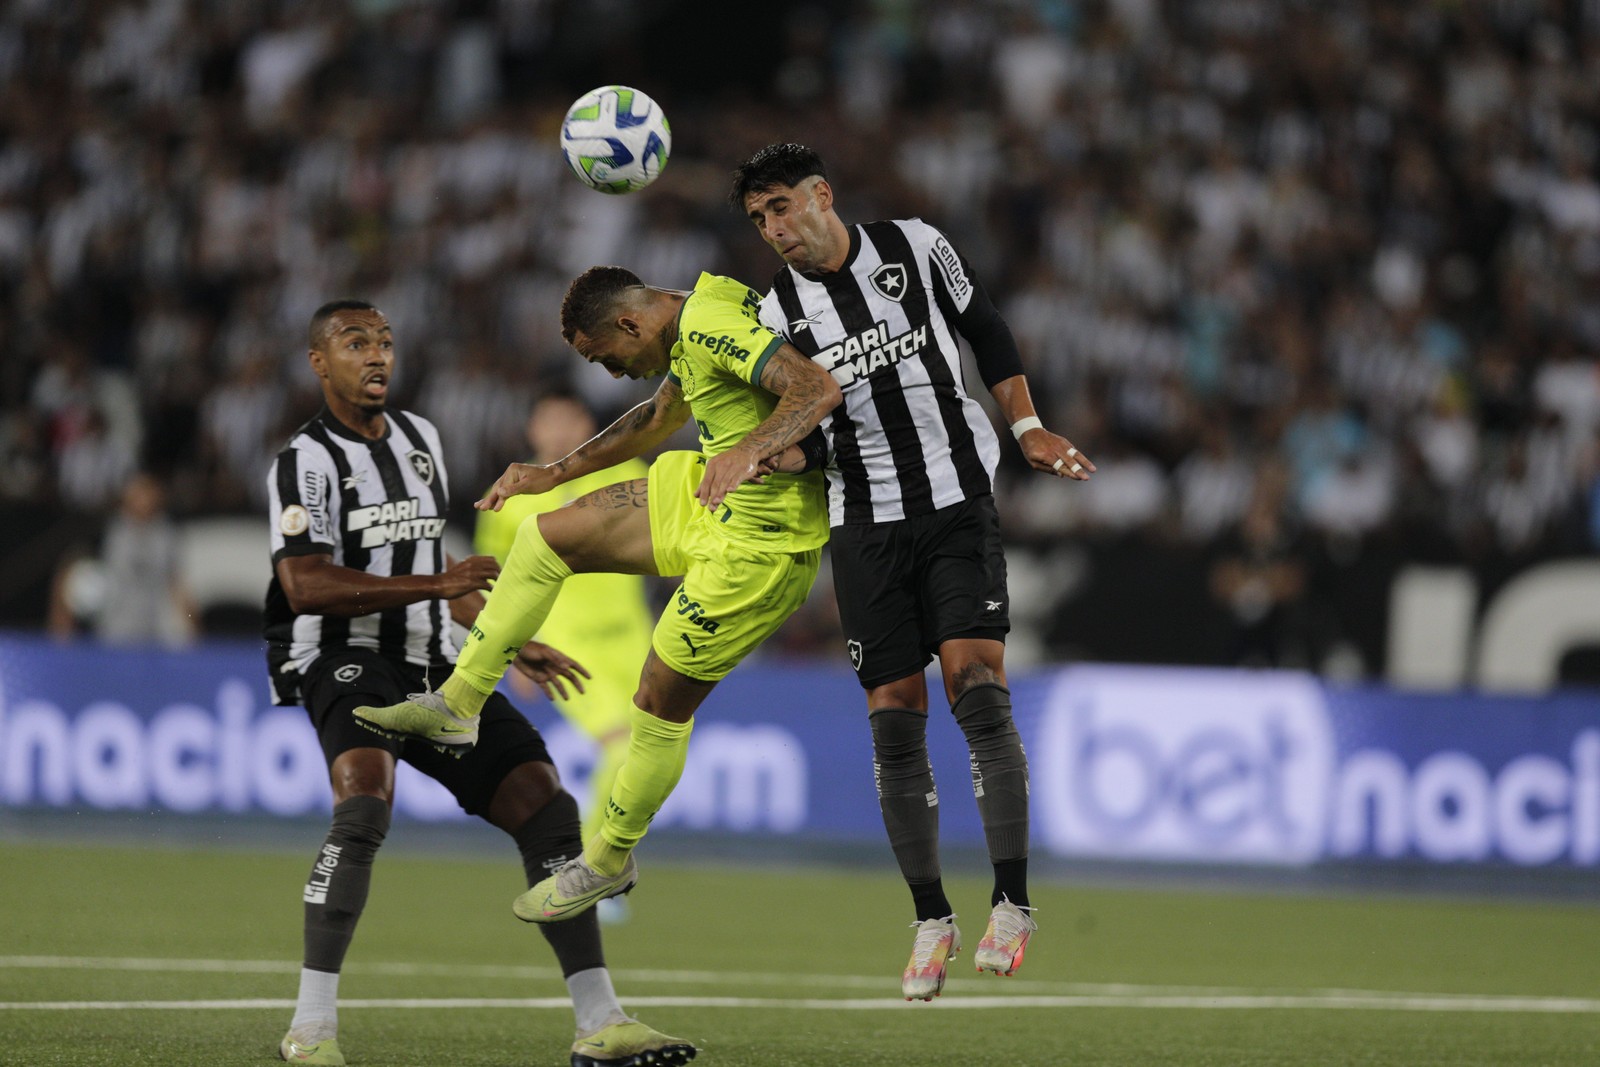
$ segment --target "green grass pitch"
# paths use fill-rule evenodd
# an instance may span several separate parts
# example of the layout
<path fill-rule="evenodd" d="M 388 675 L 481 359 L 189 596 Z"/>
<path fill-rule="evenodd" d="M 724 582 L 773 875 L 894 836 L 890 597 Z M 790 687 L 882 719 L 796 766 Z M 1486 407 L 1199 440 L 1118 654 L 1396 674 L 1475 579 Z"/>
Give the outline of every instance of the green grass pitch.
<path fill-rule="evenodd" d="M 1382 895 L 1219 892 L 1046 883 L 1035 890 L 1041 929 L 1017 978 L 977 977 L 968 962 L 987 918 L 986 882 L 966 876 L 948 880 L 968 946 L 939 1002 L 909 1005 L 898 997 L 898 972 L 910 947 L 908 899 L 890 867 L 740 867 L 655 858 L 647 841 L 630 923 L 606 929 L 609 960 L 625 1003 L 649 1023 L 701 1045 L 697 1067 L 934 1067 L 975 1064 L 1099 1067 L 1318 1065 L 1535 1067 L 1600 1063 L 1600 907 L 1581 903 Z M 268 1065 L 291 1012 L 299 960 L 300 889 L 316 841 L 295 853 L 0 843 L 0 1065 Z M 514 859 L 421 853 L 393 843 L 378 859 L 372 897 L 342 979 L 341 1042 L 352 1066 L 566 1065 L 572 1029 L 563 986 L 537 930 L 514 920 L 508 904 L 522 886 Z"/>

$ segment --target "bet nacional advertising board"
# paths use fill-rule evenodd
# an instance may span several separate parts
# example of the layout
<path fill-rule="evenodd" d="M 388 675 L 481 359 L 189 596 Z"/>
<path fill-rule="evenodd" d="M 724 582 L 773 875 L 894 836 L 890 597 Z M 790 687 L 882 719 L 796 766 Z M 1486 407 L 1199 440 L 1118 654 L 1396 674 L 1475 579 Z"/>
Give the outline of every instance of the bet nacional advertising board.
<path fill-rule="evenodd" d="M 1570 691 L 1530 698 L 1408 694 L 1376 687 L 1337 688 L 1297 673 L 1075 665 L 1020 673 L 1012 679 L 1016 718 L 1031 760 L 1034 851 L 1068 858 L 1293 866 L 1344 860 L 1587 868 L 1600 867 L 1600 692 Z M 315 818 L 330 802 L 323 758 L 303 710 L 270 706 L 260 648 L 250 643 L 215 643 L 184 651 L 110 649 L 17 636 L 0 638 L 0 807 L 14 820 L 42 810 Z M 780 835 L 817 843 L 881 841 L 864 701 L 846 668 L 756 660 L 742 666 L 713 692 L 698 715 L 685 775 L 651 832 Z M 948 845 L 982 846 L 963 738 L 940 701 L 927 734 L 939 788 L 942 838 Z M 522 704 L 545 738 L 568 786 L 582 800 L 594 750 L 540 698 Z M 395 798 L 399 819 L 432 822 L 466 818 L 443 789 L 402 765 Z"/>

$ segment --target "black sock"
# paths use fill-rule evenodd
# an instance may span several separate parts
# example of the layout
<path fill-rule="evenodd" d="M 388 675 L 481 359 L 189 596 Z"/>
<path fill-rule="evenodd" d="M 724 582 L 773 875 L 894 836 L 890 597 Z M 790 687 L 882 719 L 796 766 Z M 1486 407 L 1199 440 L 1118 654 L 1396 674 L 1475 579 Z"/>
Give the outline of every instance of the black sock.
<path fill-rule="evenodd" d="M 912 891 L 918 921 L 948 916 L 952 911 L 942 889 L 938 845 L 938 799 L 925 744 L 927 714 L 908 709 L 880 708 L 869 715 L 873 739 L 875 780 L 884 824 L 901 872 Z"/>
<path fill-rule="evenodd" d="M 389 828 L 390 813 L 387 801 L 375 796 L 354 796 L 335 806 L 328 836 L 321 847 L 303 892 L 305 907 L 304 940 L 304 965 L 310 969 L 338 973 L 368 896 L 373 859 Z"/>
<path fill-rule="evenodd" d="M 1003 892 L 1014 905 L 1027 906 L 1026 872 L 1029 826 L 1029 787 L 1026 755 L 1012 719 L 1009 689 L 987 682 L 967 689 L 951 709 L 967 740 L 971 757 L 972 779 L 990 857 L 995 870 L 994 903 Z"/>
<path fill-rule="evenodd" d="M 942 887 L 942 880 L 936 879 L 930 882 L 907 883 L 913 897 L 917 921 L 921 922 L 930 919 L 942 919 L 951 915 L 953 910 Z"/>
<path fill-rule="evenodd" d="M 511 834 L 521 854 L 527 880 L 530 887 L 582 852 L 579 807 L 571 794 L 563 790 Z M 559 961 L 564 977 L 605 964 L 598 919 L 594 908 L 560 922 L 539 924 L 539 929 Z"/>
<path fill-rule="evenodd" d="M 1016 859 L 993 863 L 994 873 L 994 887 L 992 892 L 991 907 L 999 903 L 1002 897 L 1021 908 L 1030 906 L 1027 888 L 1027 857 Z"/>

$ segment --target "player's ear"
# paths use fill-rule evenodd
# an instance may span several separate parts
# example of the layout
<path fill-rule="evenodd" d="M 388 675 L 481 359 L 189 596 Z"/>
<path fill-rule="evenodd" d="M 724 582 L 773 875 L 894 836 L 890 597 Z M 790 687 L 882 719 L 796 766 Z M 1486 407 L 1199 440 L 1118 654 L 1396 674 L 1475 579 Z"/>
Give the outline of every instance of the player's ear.
<path fill-rule="evenodd" d="M 619 315 L 615 321 L 618 329 L 627 335 L 635 337 L 641 336 L 642 330 L 637 320 L 630 315 Z"/>
<path fill-rule="evenodd" d="M 811 193 L 821 211 L 826 212 L 832 209 L 834 201 L 834 197 L 831 186 L 825 178 L 819 177 L 815 181 Z"/>
<path fill-rule="evenodd" d="M 328 370 L 325 356 L 319 349 L 313 348 L 308 350 L 307 355 L 308 361 L 314 373 L 320 378 L 328 378 Z"/>

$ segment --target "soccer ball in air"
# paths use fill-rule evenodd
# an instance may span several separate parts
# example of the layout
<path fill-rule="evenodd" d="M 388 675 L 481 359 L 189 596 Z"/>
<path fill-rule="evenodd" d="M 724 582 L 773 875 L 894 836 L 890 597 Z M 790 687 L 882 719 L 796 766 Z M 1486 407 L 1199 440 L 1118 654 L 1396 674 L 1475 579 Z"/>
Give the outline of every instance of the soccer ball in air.
<path fill-rule="evenodd" d="M 612 85 L 594 89 L 580 97 L 567 112 L 561 131 L 561 148 L 566 161 L 581 182 L 602 193 L 617 194 L 640 190 L 659 177 L 667 162 L 671 146 L 670 127 L 659 105 L 643 92 L 624 86 Z"/>

